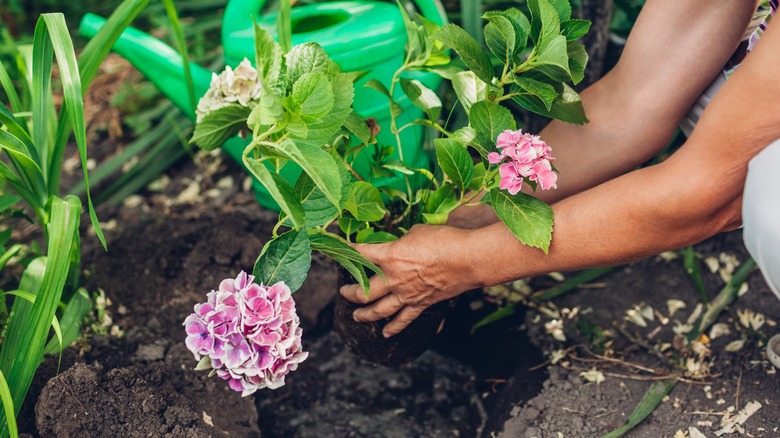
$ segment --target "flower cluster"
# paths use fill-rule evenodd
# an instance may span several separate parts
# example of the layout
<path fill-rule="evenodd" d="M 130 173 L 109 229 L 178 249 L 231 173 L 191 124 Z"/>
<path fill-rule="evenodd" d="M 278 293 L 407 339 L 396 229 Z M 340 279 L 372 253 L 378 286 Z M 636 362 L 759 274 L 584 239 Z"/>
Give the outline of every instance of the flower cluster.
<path fill-rule="evenodd" d="M 259 99 L 262 88 L 257 70 L 253 68 L 249 59 L 245 58 L 234 70 L 228 65 L 221 74 L 212 73 L 212 78 L 210 86 L 207 92 L 199 101 L 196 111 L 197 121 L 201 120 L 205 115 L 220 108 L 235 104 L 250 107 L 254 107 Z"/>
<path fill-rule="evenodd" d="M 273 389 L 283 386 L 286 373 L 297 369 L 299 363 L 308 358 L 308 352 L 302 352 L 301 337 L 302 332 L 289 287 L 283 281 L 267 287 L 253 283 L 254 277 L 242 271 L 235 279 L 230 278 L 222 281 L 218 290 L 209 292 L 207 302 L 195 305 L 194 312 L 183 322 L 187 332 L 186 345 L 199 362 L 197 370 L 212 369 L 221 378 L 229 381 L 230 387 L 246 396 L 266 387 Z"/>
<path fill-rule="evenodd" d="M 557 174 L 553 171 L 551 163 L 554 159 L 551 155 L 551 148 L 538 136 L 524 133 L 520 130 L 515 131 L 507 130 L 497 136 L 497 146 L 501 151 L 488 154 L 488 161 L 492 164 L 504 163 L 500 165 L 499 170 L 501 178 L 499 188 L 507 190 L 512 196 L 521 190 L 524 179 L 537 182 L 543 190 L 556 188 Z"/>

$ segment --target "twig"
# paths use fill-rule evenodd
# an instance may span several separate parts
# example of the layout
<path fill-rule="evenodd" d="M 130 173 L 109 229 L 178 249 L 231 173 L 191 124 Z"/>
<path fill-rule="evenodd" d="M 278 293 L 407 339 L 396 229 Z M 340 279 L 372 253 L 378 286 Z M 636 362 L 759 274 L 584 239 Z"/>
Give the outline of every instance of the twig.
<path fill-rule="evenodd" d="M 739 370 L 740 369 L 736 390 L 736 396 L 735 405 L 736 411 L 739 411 L 739 405 L 740 389 L 742 377 L 743 369 L 742 364 L 742 360 L 740 360 Z"/>
<path fill-rule="evenodd" d="M 613 323 L 613 326 L 620 334 L 633 343 L 643 348 L 663 361 L 667 363 L 670 362 L 669 358 L 665 357 L 651 346 L 642 340 L 633 336 L 629 333 L 623 328 L 618 325 L 617 323 Z"/>
<path fill-rule="evenodd" d="M 539 364 L 528 369 L 528 371 L 535 371 L 542 368 L 551 363 L 551 359 L 548 359 L 543 362 Z M 571 351 L 578 347 L 578 345 L 574 345 L 569 347 L 565 350 L 565 354 L 568 356 Z"/>
<path fill-rule="evenodd" d="M 485 427 L 488 419 L 485 409 L 478 395 L 474 394 L 471 399 L 471 402 L 476 405 L 480 418 L 480 424 L 477 430 L 476 436 L 482 436 Z"/>

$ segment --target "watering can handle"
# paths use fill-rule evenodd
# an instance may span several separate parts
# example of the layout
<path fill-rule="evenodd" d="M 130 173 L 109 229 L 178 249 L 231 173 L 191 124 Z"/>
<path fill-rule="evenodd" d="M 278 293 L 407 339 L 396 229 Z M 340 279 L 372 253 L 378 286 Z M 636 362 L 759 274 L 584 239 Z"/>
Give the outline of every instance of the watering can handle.
<path fill-rule="evenodd" d="M 229 0 L 224 13 L 223 23 L 230 23 L 231 28 L 252 28 L 253 22 L 253 18 L 259 15 L 261 9 L 265 3 L 265 0 Z M 417 6 L 423 16 L 439 25 L 444 25 L 446 22 L 446 14 L 439 0 L 414 0 L 415 5 Z"/>

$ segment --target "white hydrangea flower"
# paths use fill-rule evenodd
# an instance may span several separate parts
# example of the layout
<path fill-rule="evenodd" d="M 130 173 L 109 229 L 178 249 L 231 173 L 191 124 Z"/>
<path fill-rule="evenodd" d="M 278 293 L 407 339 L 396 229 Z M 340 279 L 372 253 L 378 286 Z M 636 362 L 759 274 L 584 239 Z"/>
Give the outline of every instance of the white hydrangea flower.
<path fill-rule="evenodd" d="M 261 93 L 262 89 L 257 70 L 253 67 L 248 59 L 244 58 L 234 71 L 229 65 L 219 74 L 213 73 L 209 89 L 199 101 L 196 112 L 198 122 L 208 113 L 229 105 L 237 104 L 251 108 L 256 105 Z"/>

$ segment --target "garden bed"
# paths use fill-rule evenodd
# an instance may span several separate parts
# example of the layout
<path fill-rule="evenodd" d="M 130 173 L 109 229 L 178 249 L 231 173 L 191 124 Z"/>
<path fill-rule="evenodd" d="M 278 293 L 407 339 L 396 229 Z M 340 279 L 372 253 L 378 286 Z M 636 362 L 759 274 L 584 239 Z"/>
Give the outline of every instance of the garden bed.
<path fill-rule="evenodd" d="M 274 223 L 274 214 L 257 207 L 251 195 L 240 187 L 243 176 L 235 166 L 210 156 L 198 166 L 189 163 L 171 171 L 171 182 L 160 191 L 131 198 L 120 208 L 102 210 L 101 220 L 119 225 L 108 232 L 109 252 L 105 253 L 87 236 L 84 253 L 90 290 L 103 289 L 111 303 L 107 309 L 113 320 L 106 335 L 92 336 L 88 343 L 67 350 L 58 376 L 54 357 L 42 370 L 22 415 L 23 429 L 34 436 L 224 436 L 425 436 L 486 436 L 503 431 L 503 436 L 598 436 L 622 424 L 651 382 L 611 362 L 578 362 L 574 357 L 589 358 L 580 348 L 555 365 L 528 370 L 546 361 L 552 351 L 590 343 L 572 320 L 564 324 L 567 343 L 556 341 L 543 325 L 549 318 L 532 309 L 470 333 L 470 326 L 495 308 L 478 293 L 469 294 L 450 314 L 434 348 L 409 365 L 395 370 L 365 364 L 349 354 L 332 329 L 332 301 L 338 279 L 335 264 L 317 258 L 305 287 L 295 295 L 304 330 L 304 348 L 312 354 L 279 390 L 264 390 L 244 399 L 221 380 L 192 370 L 196 363 L 184 345 L 183 320 L 220 280 L 250 267 Z M 680 382 L 652 416 L 627 436 L 667 437 L 692 426 L 711 437 L 730 407 L 734 412 L 757 400 L 762 406 L 741 426 L 753 436 L 772 436 L 776 427 L 778 380 L 752 337 L 736 354 L 723 351 L 726 344 L 738 338 L 733 310 L 719 319 L 731 325 L 733 334 L 712 340 L 711 374 L 691 383 Z M 585 290 L 575 291 L 556 300 L 557 309 L 579 309 L 593 325 L 611 329 L 613 321 L 626 332 L 656 343 L 671 342 L 673 322 L 662 324 L 657 318 L 644 328 L 624 320 L 627 309 L 644 302 L 666 316 L 666 301 L 675 297 L 688 305 L 670 320 L 686 318 L 699 298 L 680 261 L 655 257 L 615 270 Z M 761 331 L 771 336 L 777 329 L 771 319 L 780 312 L 780 304 L 756 272 L 749 279 L 750 290 L 731 307 L 759 310 L 769 319 Z M 660 370 L 669 368 L 659 358 L 617 334 L 611 346 L 621 360 Z M 738 231 L 709 240 L 695 249 L 704 256 L 735 255 L 738 260 L 746 259 Z M 602 370 L 607 380 L 596 385 L 579 376 L 582 369 Z M 712 295 L 723 286 L 723 280 L 705 270 L 705 285 Z M 547 277 L 530 282 L 538 288 L 554 283 Z"/>

